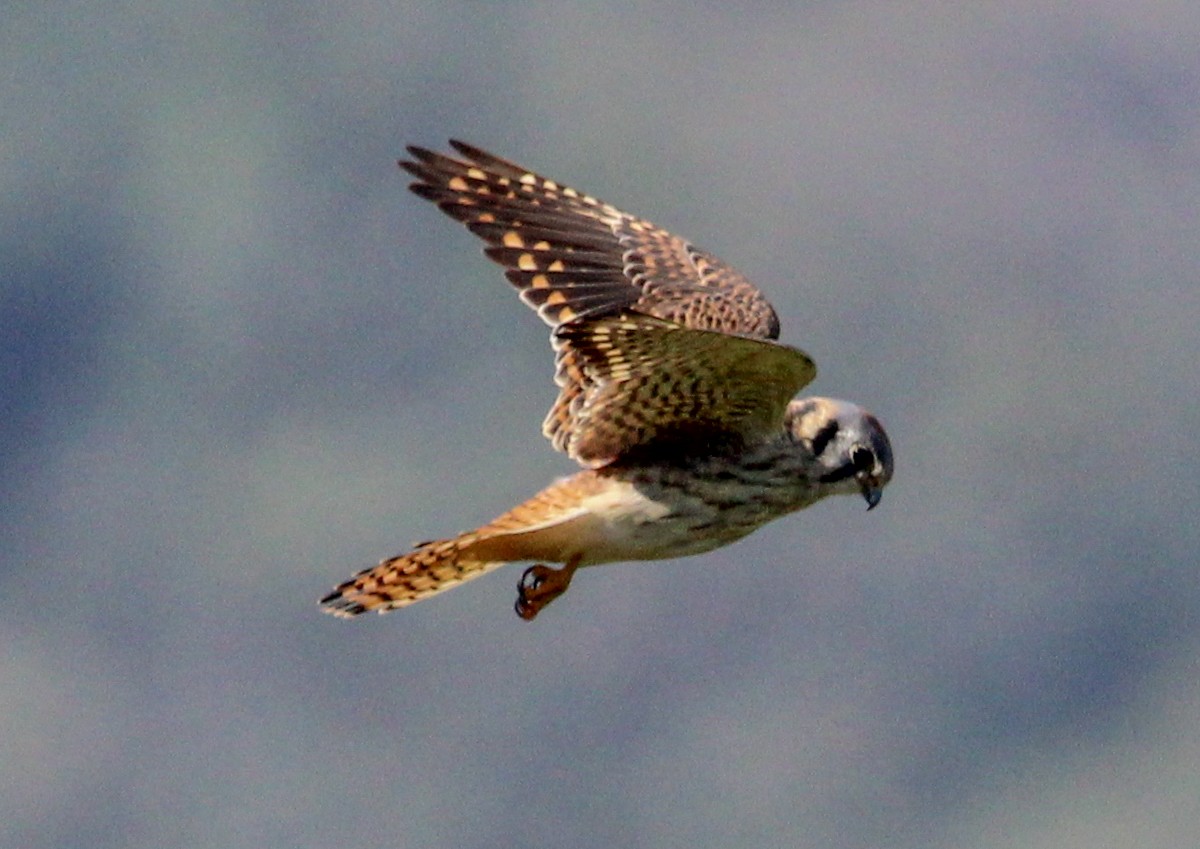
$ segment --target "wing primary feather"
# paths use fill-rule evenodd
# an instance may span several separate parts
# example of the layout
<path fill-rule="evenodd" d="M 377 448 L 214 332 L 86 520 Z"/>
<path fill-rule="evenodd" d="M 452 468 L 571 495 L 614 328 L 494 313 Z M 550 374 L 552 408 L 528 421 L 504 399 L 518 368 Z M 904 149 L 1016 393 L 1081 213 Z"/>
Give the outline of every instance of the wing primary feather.
<path fill-rule="evenodd" d="M 692 440 L 711 446 L 726 440 L 734 442 L 774 421 L 783 389 L 811 380 L 812 364 L 801 352 L 767 341 L 778 336 L 778 318 L 765 296 L 735 269 L 658 226 L 456 138 L 450 156 L 413 144 L 399 167 L 415 178 L 410 190 L 462 223 L 484 243 L 487 257 L 500 265 L 523 301 L 556 330 L 552 338 L 560 394 L 543 427 L 555 446 L 589 467 L 649 445 L 674 451 Z M 663 405 L 655 418 L 649 401 Z"/>

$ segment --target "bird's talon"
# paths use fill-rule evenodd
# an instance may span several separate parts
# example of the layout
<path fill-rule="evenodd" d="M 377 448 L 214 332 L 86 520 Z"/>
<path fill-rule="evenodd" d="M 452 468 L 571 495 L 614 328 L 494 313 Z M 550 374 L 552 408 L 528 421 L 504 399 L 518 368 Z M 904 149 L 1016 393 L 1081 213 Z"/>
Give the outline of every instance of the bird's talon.
<path fill-rule="evenodd" d="M 550 570 L 544 564 L 536 564 L 529 567 L 522 573 L 517 586 L 518 594 L 514 607 L 515 611 L 520 618 L 529 621 L 535 618 L 543 604 L 538 602 L 536 598 L 531 598 L 530 594 L 534 593 L 545 583 L 546 575 Z"/>
<path fill-rule="evenodd" d="M 522 619 L 531 620 L 547 605 L 567 590 L 578 563 L 577 557 L 560 569 L 552 568 L 544 564 L 536 564 L 527 568 L 522 574 L 517 586 L 518 596 L 514 606 L 516 612 Z"/>
<path fill-rule="evenodd" d="M 532 605 L 519 594 L 514 606 L 515 611 L 520 618 L 528 622 L 537 616 L 538 609 Z"/>
<path fill-rule="evenodd" d="M 518 591 L 523 599 L 525 593 L 536 590 L 545 583 L 547 575 L 551 570 L 543 564 L 535 564 L 524 570 L 518 583 Z"/>

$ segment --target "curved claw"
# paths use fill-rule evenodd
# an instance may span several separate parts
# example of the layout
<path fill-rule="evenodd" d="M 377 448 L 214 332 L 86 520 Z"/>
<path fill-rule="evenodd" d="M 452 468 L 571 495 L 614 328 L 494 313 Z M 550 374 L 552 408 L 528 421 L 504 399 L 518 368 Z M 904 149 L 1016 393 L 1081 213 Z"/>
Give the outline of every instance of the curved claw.
<path fill-rule="evenodd" d="M 514 604 L 514 609 L 518 616 L 525 621 L 529 621 L 536 617 L 538 610 L 527 602 L 524 598 L 518 596 Z"/>
<path fill-rule="evenodd" d="M 518 582 L 517 589 L 518 594 L 514 606 L 515 611 L 520 618 L 527 621 L 534 619 L 544 603 L 540 603 L 536 598 L 531 598 L 531 594 L 536 594 L 537 590 L 545 584 L 547 577 L 547 573 L 554 572 L 543 564 L 535 564 L 524 570 Z"/>
<path fill-rule="evenodd" d="M 567 590 L 578 564 L 577 557 L 560 569 L 555 569 L 542 564 L 536 564 L 527 568 L 522 574 L 517 586 L 517 597 L 514 608 L 518 616 L 527 621 L 532 620 L 547 605 Z"/>
<path fill-rule="evenodd" d="M 534 564 L 524 570 L 518 583 L 518 592 L 523 593 L 536 590 L 545 583 L 549 573 L 555 571 L 543 564 Z"/>

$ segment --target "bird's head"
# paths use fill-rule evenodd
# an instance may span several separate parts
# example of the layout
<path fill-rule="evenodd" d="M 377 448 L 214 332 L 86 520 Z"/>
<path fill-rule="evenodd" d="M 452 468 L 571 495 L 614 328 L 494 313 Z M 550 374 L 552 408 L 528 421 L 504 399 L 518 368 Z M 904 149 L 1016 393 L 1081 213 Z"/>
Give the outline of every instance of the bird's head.
<path fill-rule="evenodd" d="M 891 480 L 893 473 L 893 455 L 889 439 L 881 424 L 874 416 L 853 403 L 829 398 L 803 398 L 790 403 L 787 413 L 787 421 L 792 438 L 811 452 L 816 469 L 814 479 L 820 483 L 828 494 L 862 494 L 870 510 L 879 503 L 884 486 Z"/>

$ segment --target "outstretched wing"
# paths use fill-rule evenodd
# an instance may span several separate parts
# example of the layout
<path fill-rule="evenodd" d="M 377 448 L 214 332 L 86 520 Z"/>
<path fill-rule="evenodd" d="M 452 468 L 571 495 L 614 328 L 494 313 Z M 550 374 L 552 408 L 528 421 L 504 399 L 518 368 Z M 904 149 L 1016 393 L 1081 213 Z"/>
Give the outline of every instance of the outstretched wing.
<path fill-rule="evenodd" d="M 757 288 L 728 265 L 653 224 L 470 145 L 451 140 L 461 159 L 416 147 L 407 148 L 413 159 L 399 164 L 419 180 L 410 187 L 487 242 L 486 255 L 506 268 L 506 277 L 544 321 L 556 329 L 552 339 L 556 352 L 556 381 L 561 391 L 542 428 L 555 447 L 589 466 L 600 461 L 579 453 L 581 416 L 596 387 L 594 373 L 575 347 L 581 337 L 567 328 L 585 329 L 604 317 L 640 314 L 682 327 L 761 340 L 777 339 L 780 324 L 772 307 Z M 604 405 L 615 410 L 617 395 Z"/>
<path fill-rule="evenodd" d="M 613 314 L 629 308 L 688 326 L 776 339 L 779 328 L 776 313 L 757 288 L 729 266 L 651 223 L 627 214 L 603 202 L 535 174 L 518 165 L 458 141 L 449 142 L 465 159 L 457 159 L 417 147 L 407 148 L 414 159 L 399 164 L 419 179 L 410 188 L 456 219 L 489 244 L 485 255 L 507 268 L 506 275 L 523 297 L 551 327 L 582 318 Z"/>
<path fill-rule="evenodd" d="M 572 350 L 582 373 L 582 398 L 566 433 L 566 451 L 586 466 L 598 466 L 648 450 L 659 456 L 702 456 L 736 450 L 778 431 L 786 406 L 798 391 L 815 377 L 816 369 L 811 359 L 800 350 L 768 340 L 693 328 L 636 313 L 562 325 L 554 334 L 555 342 Z"/>

